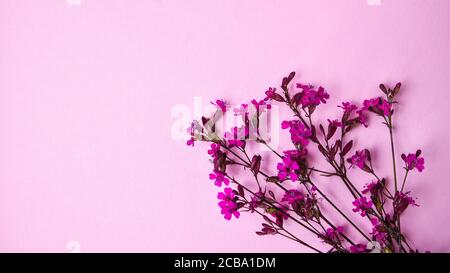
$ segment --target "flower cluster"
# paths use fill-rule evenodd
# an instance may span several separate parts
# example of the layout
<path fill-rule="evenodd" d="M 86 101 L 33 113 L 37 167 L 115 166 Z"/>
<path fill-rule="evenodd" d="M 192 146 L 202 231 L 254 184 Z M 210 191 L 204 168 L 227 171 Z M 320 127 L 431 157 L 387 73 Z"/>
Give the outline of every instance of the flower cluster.
<path fill-rule="evenodd" d="M 221 213 L 225 219 L 238 218 L 244 211 L 262 217 L 262 227 L 255 233 L 261 236 L 280 235 L 316 252 L 338 252 L 353 253 L 376 252 L 418 252 L 403 233 L 400 219 L 408 208 L 418 206 L 410 191 L 405 191 L 408 175 L 412 170 L 424 171 L 425 162 L 420 149 L 416 153 L 402 154 L 404 175 L 401 181 L 398 175 L 393 139 L 394 127 L 392 120 L 397 95 L 401 86 L 400 82 L 393 88 L 388 88 L 382 84 L 378 86 L 384 95 L 362 101 L 359 105 L 345 100 L 338 107 L 342 109 L 340 118 L 327 118 L 320 122 L 311 116 L 330 99 L 330 95 L 324 88 L 298 83 L 294 95 L 289 87 L 296 74 L 292 72 L 282 80 L 279 91 L 273 87 L 268 88 L 262 100 L 253 99 L 249 103 L 241 104 L 233 110 L 235 116 L 242 117 L 243 126 L 231 128 L 221 139 L 215 131 L 215 123 L 222 114 L 229 110 L 224 100 L 214 100 L 217 110 L 212 117 L 202 117 L 201 122 L 194 121 L 189 125 L 187 145 L 194 146 L 195 141 L 206 141 L 210 143 L 208 154 L 214 167 L 208 178 L 218 187 L 226 186 L 217 195 Z M 359 126 L 368 127 L 371 114 L 387 127 L 385 134 L 391 150 L 388 161 L 392 160 L 392 176 L 382 177 L 372 164 L 371 154 L 368 149 L 353 147 L 363 142 L 352 137 L 352 131 Z M 291 111 L 294 118 L 282 121 L 281 128 L 289 131 L 291 149 L 278 151 L 259 136 L 260 118 L 265 109 L 270 109 L 274 101 L 283 104 Z M 326 247 L 318 248 L 300 238 L 289 230 L 296 224 L 317 236 Z M 349 173 L 362 171 L 372 178 L 362 189 L 357 187 Z M 333 190 L 323 190 L 318 187 L 342 187 L 348 195 L 329 195 Z M 252 144 L 263 145 L 271 151 L 270 155 L 256 153 Z M 371 231 L 357 226 L 360 221 L 368 221 L 371 226 Z M 325 167 L 316 163 L 317 155 L 323 155 Z M 333 178 L 333 183 L 320 183 L 322 179 Z M 353 233 L 358 233 L 364 241 L 353 239 Z M 253 131 L 249 129 L 256 129 L 257 137 L 253 144 Z M 348 209 L 341 209 L 342 202 L 347 205 Z M 348 213 L 350 207 L 355 214 Z M 337 202 L 335 198 L 344 198 Z M 364 217 L 354 222 L 359 216 Z M 284 221 L 291 221 L 285 226 Z M 375 153 L 377 157 L 382 153 Z"/>
<path fill-rule="evenodd" d="M 237 208 L 236 199 L 235 201 L 235 196 L 232 189 L 230 188 L 225 188 L 223 192 L 219 192 L 217 197 L 220 201 L 221 200 L 218 204 L 221 209 L 221 214 L 223 214 L 225 219 L 230 220 L 233 215 L 235 218 L 239 218 L 240 214 Z"/>

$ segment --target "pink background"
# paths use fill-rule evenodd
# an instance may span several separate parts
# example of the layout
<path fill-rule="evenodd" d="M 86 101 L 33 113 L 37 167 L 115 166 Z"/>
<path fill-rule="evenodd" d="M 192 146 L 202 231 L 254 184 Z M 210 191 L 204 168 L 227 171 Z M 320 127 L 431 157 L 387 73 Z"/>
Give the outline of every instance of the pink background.
<path fill-rule="evenodd" d="M 82 0 L 79 6 L 68 5 L 65 0 L 0 0 L 0 251 L 67 252 L 66 246 L 69 241 L 78 241 L 83 252 L 107 251 L 170 252 L 227 252 L 308 251 L 279 237 L 262 238 L 254 234 L 261 221 L 254 215 L 243 215 L 240 220 L 225 221 L 220 214 L 216 202 L 217 189 L 207 178 L 211 168 L 205 147 L 187 148 L 184 141 L 172 139 L 171 128 L 176 119 L 171 116 L 172 107 L 179 104 L 193 108 L 193 96 L 201 96 L 205 104 L 215 98 L 224 98 L 236 103 L 262 96 L 267 87 L 278 84 L 282 76 L 293 70 L 298 72 L 297 80 L 323 84 L 333 96 L 323 112 L 336 115 L 335 105 L 344 100 L 358 101 L 378 94 L 377 85 L 382 82 L 391 84 L 401 80 L 404 84 L 395 120 L 400 123 L 396 140 L 398 153 L 423 149 L 427 168 L 422 174 L 412 174 L 408 185 L 422 206 L 407 211 L 402 222 L 407 234 L 421 250 L 450 251 L 450 185 L 448 178 L 450 147 L 449 107 L 450 65 L 450 0 L 381 0 L 380 6 L 370 6 L 363 0 L 260 1 L 254 0 L 179 1 L 159 0 Z M 390 171 L 387 131 L 373 118 L 370 129 L 358 129 L 366 147 L 376 150 L 376 167 L 384 175 Z M 354 170 L 352 174 L 360 188 L 369 179 Z M 305 234 L 307 240 L 318 240 Z M 330 188 L 325 180 L 321 185 Z"/>

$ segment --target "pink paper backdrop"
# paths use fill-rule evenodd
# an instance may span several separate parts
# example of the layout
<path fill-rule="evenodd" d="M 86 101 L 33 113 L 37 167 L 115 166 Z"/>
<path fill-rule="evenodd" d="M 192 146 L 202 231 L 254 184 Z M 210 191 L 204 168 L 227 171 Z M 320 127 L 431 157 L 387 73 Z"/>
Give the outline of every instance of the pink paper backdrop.
<path fill-rule="evenodd" d="M 331 115 L 337 111 L 336 104 L 343 100 L 358 101 L 377 94 L 380 81 L 391 84 L 401 80 L 404 85 L 395 119 L 399 124 L 396 139 L 398 153 L 410 152 L 423 148 L 427 168 L 421 175 L 413 174 L 408 186 L 418 198 L 419 207 L 407 211 L 402 222 L 407 234 L 421 250 L 450 251 L 450 185 L 448 178 L 450 147 L 449 107 L 450 65 L 450 0 L 381 0 L 379 5 L 368 5 L 366 0 L 263 1 L 257 0 L 176 1 L 166 0 L 81 0 L 78 6 L 75 0 L 0 0 L 0 251 L 68 252 L 72 241 L 84 251 L 193 252 L 206 251 L 229 252 L 308 251 L 279 237 L 262 238 L 253 233 L 261 221 L 254 216 L 243 215 L 240 220 L 228 222 L 223 219 L 216 204 L 217 189 L 207 178 L 211 168 L 204 147 L 191 149 L 172 137 L 171 128 L 177 118 L 170 115 L 174 105 L 185 105 L 193 109 L 193 96 L 200 96 L 205 106 L 214 98 L 224 98 L 236 103 L 262 96 L 267 87 L 278 84 L 282 76 L 293 70 L 299 73 L 297 80 L 323 84 L 333 96 L 323 111 Z M 376 166 L 384 175 L 390 171 L 388 148 L 387 133 L 377 120 L 372 119 L 370 129 L 359 130 L 367 148 L 376 149 Z M 360 187 L 369 179 L 352 172 Z M 317 240 L 305 235 L 307 240 Z"/>

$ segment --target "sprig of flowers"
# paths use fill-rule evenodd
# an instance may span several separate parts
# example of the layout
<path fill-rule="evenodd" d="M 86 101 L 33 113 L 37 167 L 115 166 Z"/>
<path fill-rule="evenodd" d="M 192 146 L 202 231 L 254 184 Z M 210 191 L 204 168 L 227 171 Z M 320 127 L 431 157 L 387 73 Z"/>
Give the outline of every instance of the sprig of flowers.
<path fill-rule="evenodd" d="M 234 127 L 221 138 L 216 131 L 215 123 L 228 109 L 224 100 L 216 100 L 213 104 L 217 106 L 217 111 L 210 117 L 204 117 L 199 121 L 193 121 L 188 129 L 189 137 L 186 145 L 193 146 L 196 141 L 211 142 L 208 152 L 213 164 L 213 169 L 209 177 L 217 187 L 225 187 L 218 195 L 220 210 L 225 219 L 239 218 L 242 212 L 260 215 L 263 219 L 262 228 L 255 233 L 261 236 L 279 235 L 302 245 L 316 252 L 411 252 L 418 251 L 401 231 L 401 217 L 408 208 L 418 206 L 408 190 L 404 192 L 408 174 L 415 170 L 421 173 L 424 169 L 424 160 L 421 150 L 401 156 L 405 172 L 402 184 L 398 184 L 393 136 L 394 130 L 393 118 L 397 95 L 401 87 L 400 82 L 393 88 L 388 88 L 382 83 L 379 87 L 384 95 L 364 100 L 360 107 L 350 102 L 343 102 L 338 107 L 342 109 L 340 119 L 329 118 L 325 124 L 313 122 L 313 114 L 319 106 L 326 104 L 330 97 L 324 87 L 300 83 L 295 84 L 294 93 L 290 88 L 290 84 L 296 75 L 292 72 L 282 80 L 279 91 L 271 86 L 265 93 L 265 98 L 255 99 L 232 110 L 234 114 L 242 117 L 243 123 L 242 127 Z M 370 151 L 363 147 L 355 150 L 353 139 L 348 139 L 352 131 L 360 125 L 368 128 L 370 114 L 379 117 L 388 129 L 391 149 L 393 181 L 388 177 L 379 177 L 374 169 Z M 293 149 L 282 151 L 275 151 L 259 134 L 260 117 L 265 110 L 269 110 L 274 102 L 287 106 L 293 113 L 294 119 L 281 121 L 281 128 L 288 131 Z M 312 174 L 319 174 L 321 178 L 337 177 L 352 199 L 353 211 L 356 215 L 349 215 L 318 187 L 317 177 Z M 279 160 L 276 164 L 263 169 L 262 164 L 264 158 L 259 154 L 250 154 L 247 143 L 252 139 L 256 139 L 256 143 L 267 146 Z M 329 249 L 318 248 L 300 238 L 284 226 L 284 221 L 292 221 L 308 232 L 315 234 Z M 360 170 L 368 173 L 374 178 L 359 190 L 349 177 L 347 172 Z M 323 170 L 313 167 L 308 151 L 316 147 L 328 165 L 330 170 Z M 253 180 L 255 184 L 245 186 L 236 176 L 231 166 L 242 167 Z M 358 214 L 366 220 L 371 227 L 371 232 L 365 231 L 352 220 Z M 355 232 L 361 236 L 358 240 L 349 237 L 355 237 Z M 327 204 L 331 209 L 322 210 Z"/>

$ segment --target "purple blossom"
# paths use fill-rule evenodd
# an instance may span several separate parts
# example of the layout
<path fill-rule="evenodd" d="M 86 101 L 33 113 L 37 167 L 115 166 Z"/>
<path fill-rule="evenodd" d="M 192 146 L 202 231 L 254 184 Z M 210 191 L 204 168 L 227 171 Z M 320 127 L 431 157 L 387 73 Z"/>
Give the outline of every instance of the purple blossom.
<path fill-rule="evenodd" d="M 215 143 L 213 143 L 209 146 L 212 147 L 207 151 L 210 156 L 211 154 L 211 157 L 215 157 L 216 155 L 220 150 L 220 145 Z"/>
<path fill-rule="evenodd" d="M 279 170 L 278 177 L 283 182 L 286 178 L 290 178 L 292 181 L 296 181 L 298 177 L 296 173 L 294 171 L 299 170 L 299 166 L 297 162 L 288 157 L 283 157 L 282 162 L 278 163 L 277 168 L 278 172 Z"/>
<path fill-rule="evenodd" d="M 305 85 L 298 83 L 297 84 L 297 88 L 303 89 L 302 90 L 300 99 L 299 103 L 303 106 L 302 107 L 316 106 L 322 103 L 326 104 L 326 100 L 328 100 L 330 96 L 329 95 L 325 90 L 324 88 L 320 86 L 316 91 L 312 85 Z"/>
<path fill-rule="evenodd" d="M 367 215 L 367 211 L 371 209 L 373 205 L 372 201 L 368 200 L 366 197 L 362 197 L 353 201 L 352 204 L 356 207 L 352 209 L 354 213 L 355 212 L 360 212 L 360 214 L 363 218 L 364 217 Z"/>
<path fill-rule="evenodd" d="M 379 185 L 378 181 L 372 181 L 372 182 L 365 185 L 362 191 L 362 194 L 371 193 L 372 193 L 376 190 Z"/>
<path fill-rule="evenodd" d="M 245 129 L 240 128 L 236 127 L 232 127 L 234 128 L 231 128 L 231 132 L 226 132 L 224 136 L 228 143 L 228 147 L 230 148 L 235 147 L 245 148 L 246 142 L 242 139 L 245 139 L 248 135 L 248 127 L 245 127 Z"/>
<path fill-rule="evenodd" d="M 375 239 L 375 240 L 381 244 L 384 244 L 387 235 L 386 231 L 384 227 L 377 218 L 376 219 L 375 217 L 371 219 L 372 226 L 372 230 L 371 234 Z"/>
<path fill-rule="evenodd" d="M 391 112 L 392 105 L 386 100 L 380 97 L 376 97 L 368 100 L 364 100 L 363 105 L 363 110 L 368 110 L 380 115 L 385 116 L 390 116 Z"/>
<path fill-rule="evenodd" d="M 329 124 L 332 126 L 339 127 L 343 127 L 343 124 L 339 121 L 336 119 L 332 120 L 328 119 Z"/>
<path fill-rule="evenodd" d="M 292 189 L 285 192 L 283 197 L 281 200 L 282 202 L 286 202 L 290 205 L 298 201 L 300 201 L 304 199 L 304 198 L 303 194 L 299 191 L 294 189 Z"/>
<path fill-rule="evenodd" d="M 368 122 L 367 124 L 368 119 L 366 115 L 364 110 L 361 109 L 355 112 L 358 114 L 358 119 L 359 123 L 363 125 L 363 126 L 367 128 L 368 126 Z"/>
<path fill-rule="evenodd" d="M 299 145 L 303 147 L 307 146 L 309 142 L 308 139 L 311 135 L 311 131 L 308 129 L 306 127 L 301 121 L 295 120 L 291 120 L 293 121 L 283 121 L 281 125 L 282 130 L 283 129 L 288 129 L 289 127 L 289 131 L 291 135 L 291 140 L 295 145 Z"/>
<path fill-rule="evenodd" d="M 264 108 L 269 109 L 271 109 L 271 104 L 266 100 L 265 99 L 257 101 L 258 100 L 255 99 L 251 100 L 251 104 L 254 106 L 258 113 L 259 112 L 263 112 L 264 110 Z"/>
<path fill-rule="evenodd" d="M 357 110 L 357 106 L 356 105 L 349 102 L 342 102 L 342 106 L 337 106 L 339 107 L 343 109 L 344 109 L 344 113 L 348 114 L 349 116 L 353 111 Z"/>
<path fill-rule="evenodd" d="M 212 171 L 214 172 L 209 174 L 209 178 L 210 180 L 214 180 L 214 184 L 219 187 L 223 186 L 222 185 L 222 183 L 226 185 L 229 185 L 229 180 L 225 175 L 224 173 L 217 171 Z"/>
<path fill-rule="evenodd" d="M 223 113 L 226 113 L 227 107 L 225 101 L 221 100 L 216 100 L 215 103 L 211 102 L 212 104 L 217 106 Z"/>
<path fill-rule="evenodd" d="M 351 168 L 356 165 L 359 168 L 363 170 L 367 167 L 366 164 L 367 157 L 366 152 L 365 150 L 358 150 L 360 151 L 356 151 L 354 155 L 350 157 L 347 161 L 351 164 L 350 168 Z"/>
<path fill-rule="evenodd" d="M 228 187 L 229 188 L 225 188 L 223 192 L 219 192 L 217 196 L 219 200 L 223 200 L 218 203 L 218 204 L 221 209 L 221 214 L 223 214 L 226 220 L 230 220 L 232 216 L 235 216 L 235 218 L 239 218 L 240 214 L 238 210 L 237 209 L 237 205 L 235 201 L 235 196 L 232 189 Z"/>
<path fill-rule="evenodd" d="M 394 201 L 393 203 L 394 207 L 394 211 L 396 215 L 399 215 L 403 213 L 410 205 L 415 206 L 419 206 L 412 197 L 409 196 L 409 192 L 403 193 L 404 192 L 399 192 L 397 191 L 394 197 Z"/>
<path fill-rule="evenodd" d="M 358 244 L 350 246 L 350 250 L 349 248 L 350 253 L 363 253 L 367 252 L 367 246 L 363 244 Z"/>
<path fill-rule="evenodd" d="M 411 154 L 411 153 L 406 156 L 407 155 L 403 154 L 401 156 L 405 163 L 405 168 L 408 170 L 412 170 L 415 168 L 420 172 L 422 172 L 424 169 L 424 159 L 423 157 L 419 157 L 421 153 L 421 150 L 418 150 L 415 154 Z"/>
<path fill-rule="evenodd" d="M 239 108 L 234 108 L 233 111 L 237 116 L 239 115 L 244 117 L 249 114 L 248 104 L 241 104 Z"/>
<path fill-rule="evenodd" d="M 326 229 L 325 237 L 332 241 L 340 241 L 340 237 L 344 230 L 345 229 L 341 226 L 337 226 L 339 227 L 333 228 L 331 227 Z"/>

